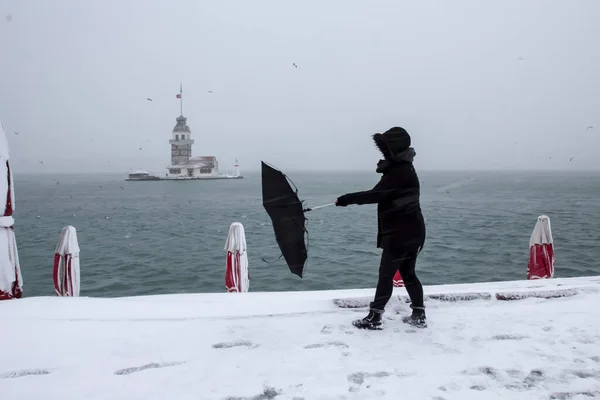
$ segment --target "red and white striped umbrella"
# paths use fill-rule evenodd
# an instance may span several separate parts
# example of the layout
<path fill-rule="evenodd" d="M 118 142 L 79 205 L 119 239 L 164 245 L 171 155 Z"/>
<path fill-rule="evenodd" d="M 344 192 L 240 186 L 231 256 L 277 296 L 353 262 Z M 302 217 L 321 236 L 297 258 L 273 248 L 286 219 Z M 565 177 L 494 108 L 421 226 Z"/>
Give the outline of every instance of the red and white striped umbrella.
<path fill-rule="evenodd" d="M 231 224 L 224 249 L 227 253 L 226 260 L 226 268 L 225 281 L 227 292 L 247 292 L 249 288 L 249 278 L 247 250 L 245 234 L 243 225 L 237 221 Z"/>
<path fill-rule="evenodd" d="M 78 243 L 76 229 L 70 225 L 63 228 L 55 251 L 53 273 L 54 288 L 57 295 L 62 296 L 75 297 L 79 296 L 80 290 L 80 266 L 79 255 L 80 249 Z"/>
<path fill-rule="evenodd" d="M 9 160 L 9 151 L 8 144 L 2 121 L 0 121 L 0 204 L 4 202 L 3 207 L 0 205 L 0 244 L 0 300 L 18 298 L 22 298 L 23 288 L 23 280 L 20 268 L 17 246 L 14 231 L 14 221 L 13 214 L 15 207 L 14 183 Z"/>
<path fill-rule="evenodd" d="M 404 287 L 404 283 L 399 271 L 396 271 L 396 272 L 393 278 L 393 286 L 396 287 Z"/>
<path fill-rule="evenodd" d="M 527 273 L 527 280 L 551 278 L 554 276 L 554 268 L 555 256 L 550 221 L 549 217 L 545 215 L 539 216 L 530 239 L 530 250 Z"/>

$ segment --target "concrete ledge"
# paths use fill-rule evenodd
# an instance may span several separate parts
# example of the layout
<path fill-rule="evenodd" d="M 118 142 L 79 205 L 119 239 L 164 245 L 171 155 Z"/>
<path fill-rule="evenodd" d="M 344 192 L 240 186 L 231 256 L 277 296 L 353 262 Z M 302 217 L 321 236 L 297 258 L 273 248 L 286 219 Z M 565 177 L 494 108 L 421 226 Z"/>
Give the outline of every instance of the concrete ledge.
<path fill-rule="evenodd" d="M 527 290 L 488 292 L 440 293 L 425 294 L 425 301 L 432 301 L 457 302 L 478 300 L 489 301 L 507 301 L 520 300 L 529 298 L 552 299 L 570 297 L 574 296 L 580 293 L 597 293 L 600 289 L 596 287 L 584 287 L 580 288 L 555 289 L 539 290 Z M 338 308 L 367 308 L 372 300 L 372 297 L 363 297 L 359 298 L 352 298 L 334 299 L 333 302 Z M 398 300 L 405 303 L 411 302 L 407 295 L 397 296 Z"/>
<path fill-rule="evenodd" d="M 495 299 L 503 301 L 519 300 L 529 298 L 540 298 L 549 299 L 558 298 L 569 297 L 577 295 L 581 291 L 578 289 L 564 289 L 560 290 L 533 291 L 521 292 L 501 292 L 495 293 Z"/>

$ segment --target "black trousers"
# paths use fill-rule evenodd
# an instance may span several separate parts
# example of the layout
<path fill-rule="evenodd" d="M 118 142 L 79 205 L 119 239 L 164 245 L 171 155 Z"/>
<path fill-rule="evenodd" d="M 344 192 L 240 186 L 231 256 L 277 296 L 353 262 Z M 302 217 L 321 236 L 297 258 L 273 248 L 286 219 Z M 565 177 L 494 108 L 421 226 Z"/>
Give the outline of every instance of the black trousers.
<path fill-rule="evenodd" d="M 382 312 L 390 299 L 393 291 L 393 277 L 398 269 L 399 270 L 413 307 L 424 307 L 424 298 L 422 285 L 416 275 L 415 268 L 418 255 L 420 251 L 409 252 L 405 252 L 393 249 L 388 249 L 384 248 L 382 253 L 379 271 L 379 279 L 374 300 L 370 306 L 373 310 L 378 310 Z"/>

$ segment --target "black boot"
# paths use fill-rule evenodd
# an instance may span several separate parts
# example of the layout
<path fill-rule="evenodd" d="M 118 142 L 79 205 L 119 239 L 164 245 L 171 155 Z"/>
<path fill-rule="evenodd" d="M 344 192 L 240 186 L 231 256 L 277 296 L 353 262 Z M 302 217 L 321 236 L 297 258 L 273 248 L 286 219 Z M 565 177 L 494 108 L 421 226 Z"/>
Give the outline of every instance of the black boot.
<path fill-rule="evenodd" d="M 403 322 L 419 328 L 425 328 L 427 327 L 425 311 L 425 307 L 418 307 L 411 305 L 410 306 L 412 310 L 412 315 L 408 316 L 402 317 Z"/>
<path fill-rule="evenodd" d="M 353 325 L 357 328 L 362 329 L 378 330 L 381 329 L 382 322 L 382 318 L 383 310 L 370 309 L 369 314 L 365 318 L 353 321 Z"/>

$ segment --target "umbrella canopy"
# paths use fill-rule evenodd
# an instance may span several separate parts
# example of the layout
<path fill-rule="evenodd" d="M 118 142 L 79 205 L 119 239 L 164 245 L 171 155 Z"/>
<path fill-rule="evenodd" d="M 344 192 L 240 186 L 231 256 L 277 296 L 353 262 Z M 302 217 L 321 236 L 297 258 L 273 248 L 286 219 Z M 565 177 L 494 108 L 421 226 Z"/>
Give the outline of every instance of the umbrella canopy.
<path fill-rule="evenodd" d="M 306 229 L 305 224 L 306 220 L 302 203 L 298 198 L 297 189 L 292 187 L 285 174 L 262 161 L 262 190 L 263 206 L 271 219 L 277 243 L 290 270 L 294 274 L 302 278 L 304 267 L 307 257 L 307 250 L 305 240 Z"/>
<path fill-rule="evenodd" d="M 227 292 L 247 292 L 249 288 L 249 279 L 248 262 L 246 241 L 244 228 L 242 224 L 238 222 L 234 222 L 230 226 L 224 249 L 227 251 L 226 260 L 226 268 L 225 281 Z"/>
<path fill-rule="evenodd" d="M 79 296 L 80 290 L 80 264 L 79 255 L 80 249 L 78 243 L 76 229 L 70 225 L 63 228 L 55 251 L 53 271 L 54 290 L 58 296 L 64 296 L 75 297 Z"/>
<path fill-rule="evenodd" d="M 527 280 L 551 278 L 554 276 L 554 264 L 555 258 L 550 220 L 546 215 L 539 216 L 530 239 L 530 252 L 527 273 Z"/>
<path fill-rule="evenodd" d="M 9 160 L 9 151 L 8 144 L 2 121 L 0 121 L 0 200 L 2 205 L 0 208 L 0 300 L 18 298 L 22 297 L 23 289 L 23 281 L 21 273 L 17 246 L 13 227 L 14 223 L 13 213 L 15 209 L 15 200 L 13 178 Z"/>

